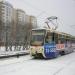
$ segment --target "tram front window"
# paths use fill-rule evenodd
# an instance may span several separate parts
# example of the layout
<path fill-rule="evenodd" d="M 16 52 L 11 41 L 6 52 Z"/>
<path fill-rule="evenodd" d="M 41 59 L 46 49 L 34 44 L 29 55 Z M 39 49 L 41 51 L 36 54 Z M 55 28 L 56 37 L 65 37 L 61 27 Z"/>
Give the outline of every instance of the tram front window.
<path fill-rule="evenodd" d="M 31 45 L 34 46 L 34 45 L 38 46 L 42 46 L 44 43 L 44 35 L 32 35 L 31 41 Z"/>

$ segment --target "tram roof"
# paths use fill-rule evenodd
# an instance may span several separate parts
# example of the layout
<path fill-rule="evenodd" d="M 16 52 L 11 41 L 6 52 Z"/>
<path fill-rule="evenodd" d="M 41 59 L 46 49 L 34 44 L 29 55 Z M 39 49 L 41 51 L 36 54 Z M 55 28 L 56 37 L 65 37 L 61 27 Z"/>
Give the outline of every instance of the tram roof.
<path fill-rule="evenodd" d="M 34 30 L 47 30 L 44 28 L 34 28 L 36 29 L 31 29 Z"/>
<path fill-rule="evenodd" d="M 31 30 L 45 30 L 49 32 L 49 31 L 52 32 L 59 34 L 61 34 L 67 36 L 75 37 L 75 36 L 73 36 L 70 34 L 58 31 L 54 30 L 52 30 L 44 28 L 36 28 Z"/>

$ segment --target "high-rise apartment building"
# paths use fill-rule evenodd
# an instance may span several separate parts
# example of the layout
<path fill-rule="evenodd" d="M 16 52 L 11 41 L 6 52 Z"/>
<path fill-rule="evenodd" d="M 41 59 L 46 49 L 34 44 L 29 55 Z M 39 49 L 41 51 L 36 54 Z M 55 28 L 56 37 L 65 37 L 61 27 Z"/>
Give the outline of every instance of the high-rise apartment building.
<path fill-rule="evenodd" d="M 32 28 L 36 28 L 37 26 L 37 21 L 36 17 L 27 15 L 26 14 L 23 10 L 19 9 L 12 8 L 14 7 L 9 3 L 3 0 L 1 1 L 0 2 L 0 45 L 7 45 L 8 46 L 17 44 L 18 45 L 22 45 L 22 46 L 27 44 L 28 42 L 29 44 L 30 39 L 29 41 L 30 37 L 30 33 Z"/>
<path fill-rule="evenodd" d="M 0 36 L 1 34 L 0 39 L 0 43 L 3 44 L 6 42 L 7 42 L 7 40 L 11 41 L 10 37 L 11 39 L 11 32 L 13 21 L 12 23 L 13 17 L 13 6 L 9 3 L 5 1 L 0 1 L 0 24 L 1 22 L 0 27 L 0 32 L 1 30 Z M 9 43 L 9 42 L 8 41 L 8 43 Z"/>
<path fill-rule="evenodd" d="M 22 45 L 24 41 L 25 37 L 25 19 L 26 15 L 24 11 L 20 9 L 17 9 L 16 12 L 16 19 L 17 23 L 16 28 L 16 41 L 17 43 Z"/>
<path fill-rule="evenodd" d="M 30 16 L 30 23 L 32 26 L 32 28 L 37 28 L 37 20 L 35 16 Z"/>

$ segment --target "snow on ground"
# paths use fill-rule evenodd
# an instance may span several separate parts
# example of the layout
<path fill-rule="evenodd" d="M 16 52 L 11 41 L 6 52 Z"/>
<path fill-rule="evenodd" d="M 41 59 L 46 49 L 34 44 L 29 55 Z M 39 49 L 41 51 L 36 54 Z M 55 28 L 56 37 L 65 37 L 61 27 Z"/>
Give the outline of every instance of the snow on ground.
<path fill-rule="evenodd" d="M 66 55 L 58 57 L 58 58 L 46 60 L 44 59 L 34 59 L 32 58 L 28 55 L 17 58 L 10 58 L 4 59 L 0 59 L 0 75 L 75 75 L 75 52 L 72 53 L 67 55 Z"/>

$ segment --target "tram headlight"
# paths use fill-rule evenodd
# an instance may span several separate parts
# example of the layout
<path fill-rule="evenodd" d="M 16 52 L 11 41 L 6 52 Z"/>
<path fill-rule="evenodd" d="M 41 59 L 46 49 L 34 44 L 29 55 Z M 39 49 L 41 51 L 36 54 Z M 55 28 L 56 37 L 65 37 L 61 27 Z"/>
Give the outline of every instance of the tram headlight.
<path fill-rule="evenodd" d="M 42 47 L 42 52 L 44 50 Z"/>
<path fill-rule="evenodd" d="M 42 47 L 41 50 L 42 51 L 45 49 Z"/>
<path fill-rule="evenodd" d="M 38 53 L 42 53 L 43 49 L 44 51 L 43 47 L 39 47 L 37 50 Z"/>

